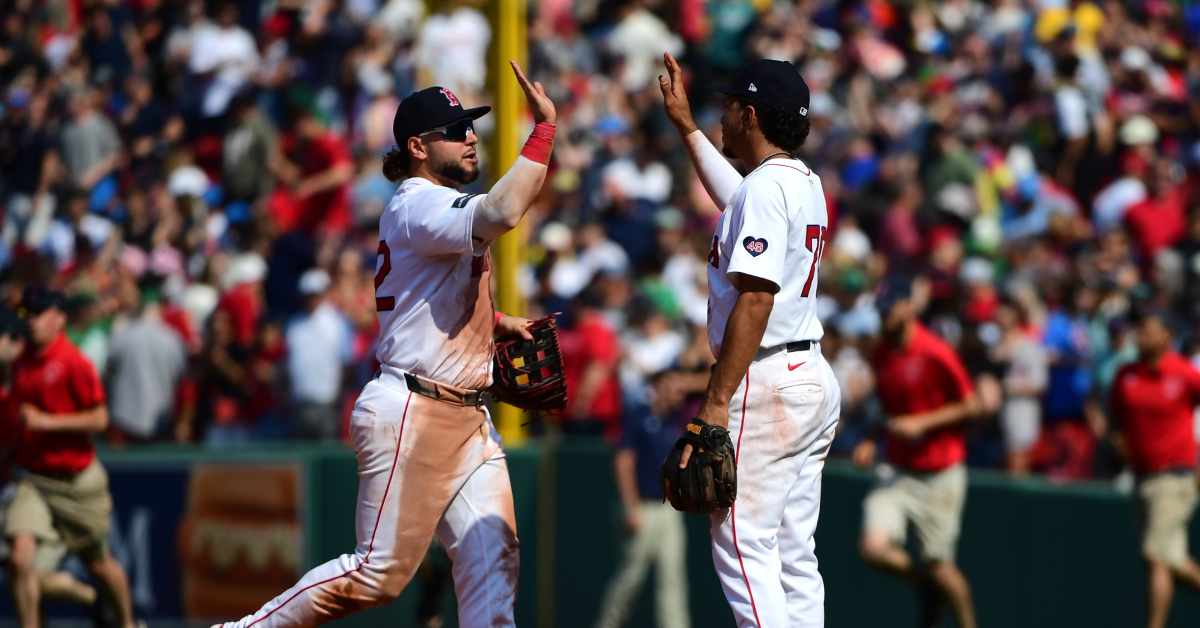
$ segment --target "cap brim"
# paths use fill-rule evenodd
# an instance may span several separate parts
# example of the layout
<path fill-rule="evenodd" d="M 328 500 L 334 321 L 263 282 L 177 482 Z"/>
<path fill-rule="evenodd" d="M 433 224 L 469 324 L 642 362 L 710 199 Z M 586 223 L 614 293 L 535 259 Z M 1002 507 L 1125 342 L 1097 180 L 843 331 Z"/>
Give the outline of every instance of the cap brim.
<path fill-rule="evenodd" d="M 481 118 L 490 112 L 492 108 L 489 106 L 481 106 L 464 110 L 464 117 L 474 120 Z"/>
<path fill-rule="evenodd" d="M 714 91 L 727 96 L 739 96 L 745 92 L 734 85 L 734 83 L 730 81 L 731 82 L 718 83 L 715 88 Z"/>
<path fill-rule="evenodd" d="M 723 95 L 751 104 L 756 104 L 764 101 L 756 94 L 748 91 L 732 83 L 727 83 L 716 88 L 715 91 Z"/>
<path fill-rule="evenodd" d="M 417 129 L 406 132 L 407 137 L 417 136 L 432 129 L 442 127 L 453 124 L 466 119 L 475 120 L 487 115 L 491 111 L 492 107 L 488 106 L 482 106 L 463 110 L 462 113 L 442 120 L 432 121 L 426 120 L 424 124 Z"/>
<path fill-rule="evenodd" d="M 482 106 L 463 110 L 461 114 L 454 116 L 439 124 L 435 125 L 430 128 L 435 128 L 456 123 L 460 121 L 468 119 L 472 120 L 476 120 L 488 114 L 493 109 L 489 106 Z"/>

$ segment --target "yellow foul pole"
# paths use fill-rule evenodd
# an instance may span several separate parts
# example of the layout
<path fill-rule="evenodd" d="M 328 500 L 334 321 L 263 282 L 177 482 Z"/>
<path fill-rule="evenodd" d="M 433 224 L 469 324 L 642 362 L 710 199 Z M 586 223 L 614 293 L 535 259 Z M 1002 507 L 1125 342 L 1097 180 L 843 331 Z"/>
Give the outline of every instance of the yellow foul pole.
<path fill-rule="evenodd" d="M 509 66 L 509 60 L 514 60 L 526 68 L 526 55 L 525 0 L 498 0 L 491 3 L 494 34 L 490 72 L 495 94 L 494 114 L 495 122 L 491 156 L 493 177 L 497 178 L 509 168 L 518 155 L 524 118 L 525 100 Z M 517 273 L 521 247 L 524 239 L 524 223 L 497 240 L 492 248 L 495 265 L 497 308 L 506 314 L 523 315 L 526 308 L 517 285 Z M 506 404 L 498 404 L 497 415 L 498 428 L 506 445 L 519 445 L 526 440 L 523 411 Z"/>

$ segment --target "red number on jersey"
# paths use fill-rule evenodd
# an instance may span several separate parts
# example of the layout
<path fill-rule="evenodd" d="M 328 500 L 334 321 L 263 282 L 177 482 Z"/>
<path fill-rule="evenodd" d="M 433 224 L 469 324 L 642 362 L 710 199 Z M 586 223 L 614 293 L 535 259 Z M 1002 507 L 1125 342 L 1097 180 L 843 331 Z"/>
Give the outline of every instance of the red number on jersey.
<path fill-rule="evenodd" d="M 718 245 L 719 243 L 718 236 L 714 235 L 713 237 L 712 246 L 708 257 L 708 261 L 712 267 L 719 269 L 719 252 Z"/>
<path fill-rule="evenodd" d="M 384 281 L 391 269 L 390 253 L 390 249 L 385 241 L 381 240 L 378 245 L 377 254 L 384 257 L 375 276 L 374 282 L 376 291 L 376 305 L 377 311 L 392 311 L 395 307 L 395 298 L 379 296 L 378 289 Z"/>
<path fill-rule="evenodd" d="M 808 297 L 825 247 L 825 241 L 827 237 L 827 228 L 819 225 L 807 225 L 806 230 L 805 244 L 808 251 L 813 252 L 813 260 L 805 283 L 801 295 L 803 297 Z"/>

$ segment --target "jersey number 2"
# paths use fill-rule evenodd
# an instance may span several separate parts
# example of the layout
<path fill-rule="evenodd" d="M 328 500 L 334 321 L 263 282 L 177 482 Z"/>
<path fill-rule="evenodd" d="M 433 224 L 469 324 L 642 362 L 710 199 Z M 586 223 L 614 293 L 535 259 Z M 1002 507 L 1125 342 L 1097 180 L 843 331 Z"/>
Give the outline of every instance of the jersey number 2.
<path fill-rule="evenodd" d="M 802 290 L 801 297 L 808 297 L 825 247 L 825 243 L 828 234 L 826 226 L 816 225 L 810 225 L 806 226 L 805 245 L 808 251 L 812 252 L 813 258 L 808 275 Z"/>
<path fill-rule="evenodd" d="M 377 311 L 392 311 L 395 307 L 395 297 L 379 296 L 379 289 L 391 269 L 390 253 L 390 249 L 385 241 L 381 240 L 378 245 L 377 254 L 383 258 L 374 279 L 376 294 L 376 307 Z"/>

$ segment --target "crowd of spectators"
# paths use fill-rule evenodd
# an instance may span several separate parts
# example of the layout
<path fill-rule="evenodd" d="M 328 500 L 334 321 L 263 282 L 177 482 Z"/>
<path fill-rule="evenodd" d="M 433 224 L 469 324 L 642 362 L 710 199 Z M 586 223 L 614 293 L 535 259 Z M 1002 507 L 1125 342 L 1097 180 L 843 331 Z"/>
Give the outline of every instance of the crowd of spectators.
<path fill-rule="evenodd" d="M 1200 6 L 1169 1 L 961 0 L 909 3 L 882 0 L 541 0 L 529 2 L 529 68 L 558 104 L 560 126 L 551 175 L 527 220 L 520 283 L 533 313 L 561 311 L 572 398 L 559 427 L 619 439 L 622 420 L 647 414 L 655 393 L 685 400 L 707 365 L 705 263 L 716 213 L 662 111 L 656 78 L 664 51 L 682 58 L 699 123 L 719 143 L 719 105 L 710 86 L 751 56 L 795 60 L 812 89 L 812 132 L 801 155 L 823 179 L 833 226 L 819 271 L 824 349 L 843 385 L 843 423 L 834 452 L 845 455 L 881 421 L 869 364 L 880 324 L 872 292 L 889 275 L 912 278 L 925 323 L 960 352 L 990 413 L 970 430 L 970 463 L 1070 478 L 1105 476 L 1117 470 L 1104 401 L 1114 373 L 1134 352 L 1125 317 L 1133 301 L 1150 301 L 1168 310 L 1185 355 L 1200 360 Z M 399 0 L 6 0 L 0 18 L 0 288 L 10 301 L 30 282 L 60 287 L 71 297 L 71 337 L 97 365 L 108 386 L 115 444 L 175 439 L 215 444 L 285 437 L 337 438 L 352 398 L 373 371 L 376 222 L 393 189 L 380 170 L 398 98 L 425 84 L 444 84 L 469 106 L 490 101 L 488 57 L 491 36 L 486 1 Z M 486 146 L 493 117 L 477 124 Z"/>

